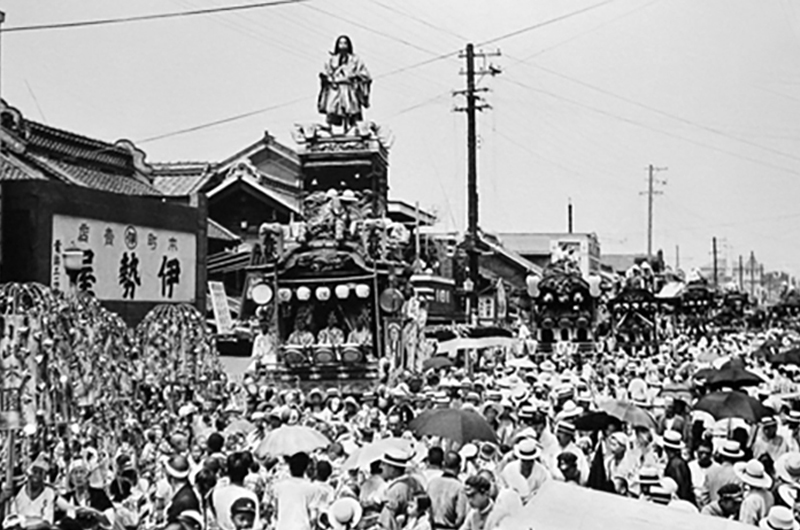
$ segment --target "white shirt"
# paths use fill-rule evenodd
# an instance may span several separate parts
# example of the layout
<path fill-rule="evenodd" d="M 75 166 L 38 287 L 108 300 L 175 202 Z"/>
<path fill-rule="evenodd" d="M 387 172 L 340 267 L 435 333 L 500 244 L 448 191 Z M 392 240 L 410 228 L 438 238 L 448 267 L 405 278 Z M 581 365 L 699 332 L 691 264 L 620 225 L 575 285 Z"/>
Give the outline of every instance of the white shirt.
<path fill-rule="evenodd" d="M 316 510 L 316 501 L 318 497 L 319 489 L 311 482 L 305 479 L 290 477 L 277 482 L 273 488 L 277 506 L 277 518 L 275 530 L 312 530 L 311 520 Z"/>
<path fill-rule="evenodd" d="M 38 521 L 44 521 L 51 524 L 54 522 L 54 510 L 57 497 L 55 490 L 51 487 L 45 486 L 44 490 L 34 499 L 30 498 L 27 491 L 27 487 L 23 487 L 16 496 L 11 506 L 10 512 L 19 516 L 23 521 L 23 527 L 34 523 Z"/>
<path fill-rule="evenodd" d="M 243 497 L 250 499 L 255 503 L 256 509 L 256 521 L 259 521 L 259 504 L 257 496 L 250 490 L 242 486 L 231 484 L 215 487 L 211 497 L 211 502 L 216 518 L 217 523 L 222 530 L 236 530 L 231 518 L 231 508 L 235 501 Z"/>

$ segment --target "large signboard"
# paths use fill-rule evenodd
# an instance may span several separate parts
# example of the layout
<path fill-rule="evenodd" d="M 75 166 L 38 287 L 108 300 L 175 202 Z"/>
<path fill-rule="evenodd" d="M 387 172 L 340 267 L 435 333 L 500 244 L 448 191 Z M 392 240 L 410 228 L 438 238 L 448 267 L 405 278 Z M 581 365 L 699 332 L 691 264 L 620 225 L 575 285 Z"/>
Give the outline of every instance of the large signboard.
<path fill-rule="evenodd" d="M 195 234 L 137 225 L 126 224 L 55 214 L 53 218 L 51 249 L 51 287 L 66 291 L 70 289 L 70 279 L 64 267 L 64 250 L 77 248 L 83 251 L 82 267 L 76 276 L 76 286 L 79 290 L 91 292 L 100 300 L 120 301 L 167 302 L 194 302 L 196 283 L 195 279 L 197 250 Z"/>

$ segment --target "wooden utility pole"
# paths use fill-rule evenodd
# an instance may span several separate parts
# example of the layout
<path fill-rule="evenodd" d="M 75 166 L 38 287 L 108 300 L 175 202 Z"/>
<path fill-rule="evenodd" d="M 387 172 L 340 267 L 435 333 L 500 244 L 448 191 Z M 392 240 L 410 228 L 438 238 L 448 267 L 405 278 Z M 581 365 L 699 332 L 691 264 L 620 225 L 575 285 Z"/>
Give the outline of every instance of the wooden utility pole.
<path fill-rule="evenodd" d="M 487 88 L 475 88 L 475 76 L 488 74 L 495 75 L 501 72 L 497 67 L 488 66 L 476 71 L 475 64 L 475 56 L 483 58 L 500 55 L 500 52 L 475 52 L 473 44 L 469 43 L 460 57 L 466 59 L 466 70 L 461 72 L 466 78 L 466 90 L 453 92 L 455 94 L 464 95 L 466 99 L 466 107 L 457 107 L 456 111 L 467 112 L 467 183 L 468 209 L 467 246 L 469 265 L 469 278 L 472 284 L 472 291 L 470 295 L 472 311 L 477 308 L 477 293 L 479 277 L 479 255 L 477 247 L 479 222 L 479 203 L 477 179 L 477 127 L 476 112 L 490 107 L 482 101 L 478 93 L 487 91 Z"/>
<path fill-rule="evenodd" d="M 568 201 L 568 213 L 567 211 L 568 219 L 568 233 L 571 234 L 573 233 L 573 206 L 570 198 Z"/>
<path fill-rule="evenodd" d="M 714 286 L 717 287 L 718 285 L 718 268 L 717 245 L 717 238 L 713 236 L 712 241 L 713 265 L 713 274 Z"/>
<path fill-rule="evenodd" d="M 755 276 L 755 260 L 754 253 L 755 252 L 751 251 L 750 258 L 750 296 L 754 298 Z"/>
<path fill-rule="evenodd" d="M 679 269 L 680 271 L 680 246 L 676 244 L 675 251 L 675 268 L 676 274 Z"/>
<path fill-rule="evenodd" d="M 654 167 L 651 163 L 648 167 L 648 191 L 640 193 L 648 195 L 648 216 L 647 239 L 647 251 L 648 263 L 652 258 L 653 228 L 653 203 L 654 195 L 659 195 L 664 193 L 655 189 L 655 184 L 666 184 L 665 180 L 658 181 L 654 178 L 655 172 L 669 169 L 665 167 L 662 168 Z"/>
<path fill-rule="evenodd" d="M 740 291 L 744 292 L 743 268 L 743 259 L 742 255 L 739 255 L 739 261 L 738 259 L 739 267 L 739 287 Z"/>

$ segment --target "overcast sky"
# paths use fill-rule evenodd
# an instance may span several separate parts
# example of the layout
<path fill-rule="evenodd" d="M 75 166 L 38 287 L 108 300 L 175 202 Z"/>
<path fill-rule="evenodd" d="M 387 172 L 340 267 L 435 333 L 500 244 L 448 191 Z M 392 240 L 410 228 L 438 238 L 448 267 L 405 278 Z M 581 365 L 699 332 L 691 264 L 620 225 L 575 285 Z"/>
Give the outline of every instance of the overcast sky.
<path fill-rule="evenodd" d="M 457 51 L 468 42 L 496 41 L 482 48 L 503 53 L 491 59 L 504 73 L 479 81 L 492 108 L 480 117 L 479 183 L 481 194 L 481 226 L 488 231 L 565 231 L 567 199 L 574 203 L 576 231 L 597 232 L 604 253 L 646 251 L 647 164 L 669 168 L 656 176 L 667 181 L 655 201 L 655 248 L 663 248 L 671 264 L 679 244 L 682 268 L 709 262 L 712 236 L 718 236 L 721 260 L 755 252 L 768 268 L 800 273 L 800 4 L 787 0 L 371 0 L 311 0 L 305 3 L 208 15 L 90 27 L 2 33 L 1 96 L 31 119 L 105 140 L 131 139 L 148 152 L 148 161 L 220 160 L 261 137 L 265 129 L 290 146 L 293 123 L 319 121 L 315 106 L 319 71 L 337 35 L 347 33 L 375 79 L 368 118 L 393 131 L 394 141 L 390 157 L 391 195 L 437 211 L 443 228 L 463 230 L 465 223 L 465 114 L 451 111 L 461 101 L 450 94 L 464 83 Z M 0 7 L 7 13 L 4 28 L 178 11 L 248 3 L 244 0 L 6 0 Z M 247 117 L 185 133 L 153 138 L 249 113 Z"/>

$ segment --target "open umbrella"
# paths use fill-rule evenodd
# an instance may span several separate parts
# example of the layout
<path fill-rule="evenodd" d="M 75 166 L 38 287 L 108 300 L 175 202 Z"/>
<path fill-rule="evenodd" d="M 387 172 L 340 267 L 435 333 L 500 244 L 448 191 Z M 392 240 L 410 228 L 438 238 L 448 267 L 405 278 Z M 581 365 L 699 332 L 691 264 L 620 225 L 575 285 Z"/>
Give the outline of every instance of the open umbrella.
<path fill-rule="evenodd" d="M 741 418 L 752 423 L 758 422 L 762 418 L 774 414 L 773 410 L 765 406 L 761 402 L 745 393 L 736 391 L 718 391 L 707 395 L 700 399 L 695 405 L 695 410 L 705 411 L 711 414 L 714 418 L 718 420 L 726 418 Z"/>
<path fill-rule="evenodd" d="M 316 450 L 327 447 L 330 443 L 329 439 L 321 433 L 313 428 L 302 426 L 282 426 L 277 429 L 270 431 L 258 447 L 256 451 L 256 455 L 262 458 L 267 455 L 278 456 L 289 456 L 301 452 L 310 453 Z"/>
<path fill-rule="evenodd" d="M 621 427 L 622 423 L 619 419 L 603 411 L 593 411 L 584 414 L 575 419 L 573 423 L 576 429 L 580 431 L 598 431 L 603 430 L 611 424 L 615 424 Z"/>
<path fill-rule="evenodd" d="M 409 424 L 410 429 L 418 435 L 429 435 L 443 437 L 463 444 L 473 440 L 483 440 L 498 443 L 495 433 L 484 417 L 473 410 L 444 408 L 426 411 L 416 418 Z"/>
<path fill-rule="evenodd" d="M 403 438 L 392 437 L 375 441 L 356 450 L 344 461 L 342 468 L 345 470 L 359 469 L 368 470 L 370 465 L 375 461 L 380 460 L 384 455 L 388 449 L 400 449 L 406 452 L 413 452 L 415 448 L 415 444 L 411 441 Z"/>
<path fill-rule="evenodd" d="M 764 382 L 762 378 L 756 374 L 746 370 L 739 366 L 730 366 L 721 369 L 709 376 L 707 380 L 707 384 L 709 388 L 719 388 L 723 387 L 740 388 L 747 386 L 757 386 Z"/>
<path fill-rule="evenodd" d="M 246 420 L 242 419 L 238 419 L 229 424 L 224 430 L 223 434 L 227 435 L 240 434 L 248 434 L 256 428 L 254 424 Z"/>
<path fill-rule="evenodd" d="M 772 365 L 800 365 L 800 349 L 795 348 L 775 355 L 768 356 L 768 360 Z"/>
<path fill-rule="evenodd" d="M 636 426 L 656 429 L 656 422 L 649 412 L 627 401 L 614 399 L 610 399 L 599 403 L 597 408 L 624 422 Z"/>
<path fill-rule="evenodd" d="M 424 361 L 422 366 L 424 370 L 434 369 L 438 369 L 450 367 L 454 365 L 453 361 L 449 357 L 441 355 L 437 355 L 428 359 Z"/>

